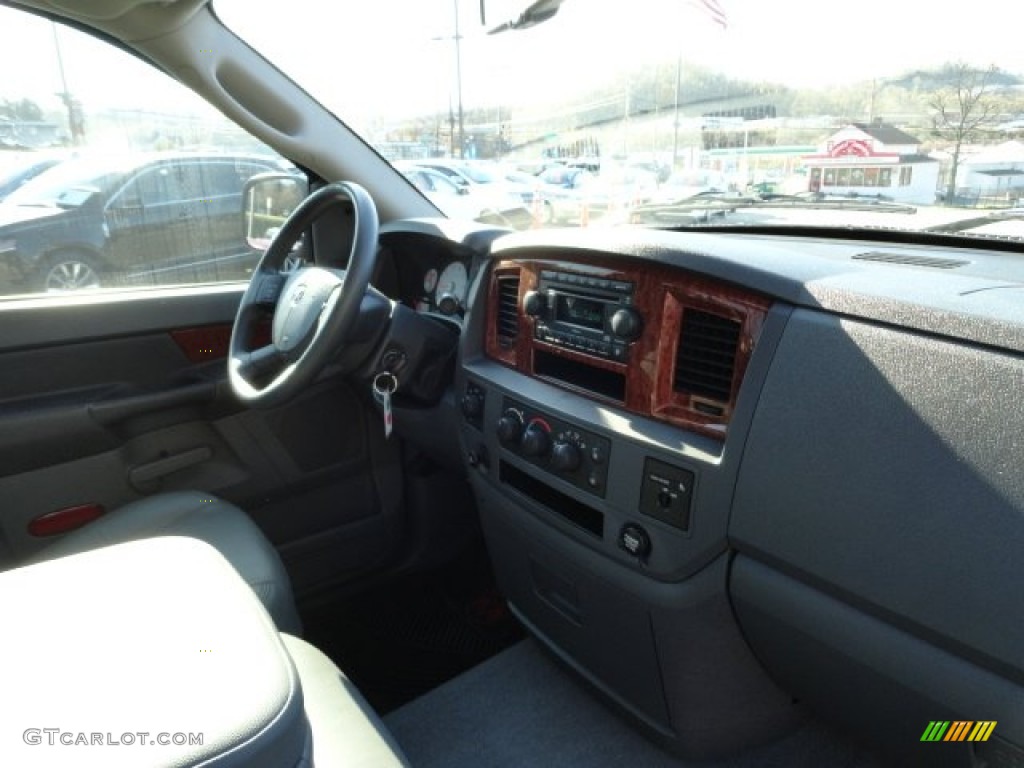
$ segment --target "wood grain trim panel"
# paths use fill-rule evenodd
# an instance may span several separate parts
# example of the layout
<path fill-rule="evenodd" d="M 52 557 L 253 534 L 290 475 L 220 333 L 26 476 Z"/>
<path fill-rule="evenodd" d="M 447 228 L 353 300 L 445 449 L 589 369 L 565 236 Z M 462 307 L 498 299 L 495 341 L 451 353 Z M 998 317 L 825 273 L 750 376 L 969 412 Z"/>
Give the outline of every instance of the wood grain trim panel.
<path fill-rule="evenodd" d="M 519 361 L 528 359 L 530 355 L 530 337 L 532 333 L 532 327 L 527 327 L 526 319 L 521 310 L 523 294 L 537 285 L 535 280 L 530 285 L 528 272 L 518 264 L 510 262 L 498 263 L 492 272 L 488 288 L 487 319 L 485 338 L 485 350 L 489 357 L 517 369 Z M 518 330 L 516 343 L 511 346 L 503 346 L 499 341 L 498 327 L 499 293 L 499 279 L 515 276 L 519 275 L 520 283 L 517 298 L 517 308 Z"/>
<path fill-rule="evenodd" d="M 665 266 L 647 264 L 640 268 L 611 257 L 591 253 L 584 261 L 533 259 L 499 261 L 492 272 L 488 294 L 486 349 L 488 356 L 534 377 L 533 353 L 536 349 L 597 368 L 621 373 L 626 377 L 625 401 L 617 404 L 629 411 L 723 440 L 735 407 L 739 389 L 772 301 L 746 289 Z M 630 346 L 626 363 L 608 360 L 534 339 L 534 319 L 524 315 L 521 308 L 523 295 L 538 286 L 541 269 L 569 272 L 634 283 L 634 305 L 645 318 L 641 336 Z M 728 402 L 719 402 L 673 389 L 678 341 L 687 310 L 698 310 L 739 323 L 739 342 Z M 515 349 L 502 349 L 497 342 L 497 277 L 519 271 L 518 315 L 519 331 Z M 572 382 L 563 382 L 544 377 L 547 381 L 578 392 Z M 607 399 L 591 394 L 595 400 Z"/>

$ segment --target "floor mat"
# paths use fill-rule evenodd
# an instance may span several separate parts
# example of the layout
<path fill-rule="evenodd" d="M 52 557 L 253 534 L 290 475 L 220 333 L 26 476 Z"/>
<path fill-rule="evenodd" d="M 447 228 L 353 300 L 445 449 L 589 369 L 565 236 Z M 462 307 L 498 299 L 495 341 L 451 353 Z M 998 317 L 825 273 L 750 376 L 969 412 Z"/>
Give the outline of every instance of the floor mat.
<path fill-rule="evenodd" d="M 880 768 L 874 757 L 821 725 L 812 722 L 778 741 L 720 760 L 705 762 L 684 761 L 661 750 L 605 706 L 579 680 L 554 663 L 534 640 L 525 640 L 466 673 L 390 714 L 384 721 L 413 766 L 420 768 L 547 768 L 620 768 L 625 765 L 646 768 L 765 768 Z"/>
<path fill-rule="evenodd" d="M 327 654 L 351 679 L 378 713 L 386 713 L 491 657 L 523 638 L 525 634 L 497 591 L 487 560 L 470 556 L 431 573 L 419 574 L 402 582 L 375 589 L 355 599 L 342 600 L 304 616 L 304 638 Z"/>

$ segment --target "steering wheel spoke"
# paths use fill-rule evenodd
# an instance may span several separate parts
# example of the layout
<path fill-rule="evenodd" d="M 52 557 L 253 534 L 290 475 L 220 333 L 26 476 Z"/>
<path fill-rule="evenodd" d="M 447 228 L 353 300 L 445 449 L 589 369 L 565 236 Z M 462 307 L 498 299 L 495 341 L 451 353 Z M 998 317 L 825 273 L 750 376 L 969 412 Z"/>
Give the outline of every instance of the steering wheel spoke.
<path fill-rule="evenodd" d="M 279 368 L 286 360 L 286 356 L 280 352 L 274 344 L 271 344 L 251 351 L 241 352 L 237 358 L 238 372 L 249 380 L 261 378 Z"/>
<path fill-rule="evenodd" d="M 276 272 L 263 273 L 258 269 L 253 278 L 252 289 L 254 293 L 254 303 L 266 306 L 272 306 L 276 304 L 287 281 L 287 275 Z"/>

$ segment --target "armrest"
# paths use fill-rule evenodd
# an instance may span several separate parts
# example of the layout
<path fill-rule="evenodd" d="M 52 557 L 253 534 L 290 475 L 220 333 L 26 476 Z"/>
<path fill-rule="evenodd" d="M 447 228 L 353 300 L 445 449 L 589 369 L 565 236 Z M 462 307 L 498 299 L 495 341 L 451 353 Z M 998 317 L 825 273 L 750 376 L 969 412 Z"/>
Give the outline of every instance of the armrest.
<path fill-rule="evenodd" d="M 309 747 L 309 733 L 297 672 L 271 619 L 243 580 L 215 549 L 195 539 L 168 537 L 136 541 L 0 573 L 0 611 L 4 624 L 0 677 L 4 682 L 4 728 L 0 736 L 0 765 L 177 766 L 199 764 L 214 766 L 295 766 Z"/>

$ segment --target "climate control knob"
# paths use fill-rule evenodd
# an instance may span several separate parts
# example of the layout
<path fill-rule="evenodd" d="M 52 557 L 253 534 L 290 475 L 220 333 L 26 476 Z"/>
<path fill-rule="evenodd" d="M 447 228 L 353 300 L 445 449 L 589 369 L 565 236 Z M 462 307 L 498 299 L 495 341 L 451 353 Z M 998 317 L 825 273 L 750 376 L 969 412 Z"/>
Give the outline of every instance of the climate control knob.
<path fill-rule="evenodd" d="M 522 417 L 518 411 L 509 409 L 500 417 L 497 423 L 497 434 L 499 441 L 505 444 L 513 444 L 519 441 L 523 431 L 523 422 Z"/>
<path fill-rule="evenodd" d="M 520 443 L 520 448 L 523 454 L 530 457 L 541 458 L 545 457 L 551 450 L 551 445 L 550 430 L 544 425 L 535 421 L 529 424 L 523 433 Z"/>
<path fill-rule="evenodd" d="M 610 322 L 610 326 L 613 334 L 619 338 L 628 341 L 632 341 L 639 337 L 642 330 L 643 321 L 639 312 L 635 309 L 626 307 L 618 309 L 612 316 Z"/>
<path fill-rule="evenodd" d="M 581 464 L 581 454 L 579 448 L 571 442 L 560 440 L 556 440 L 552 446 L 551 450 L 550 463 L 551 467 L 557 471 L 569 473 L 576 470 Z"/>

